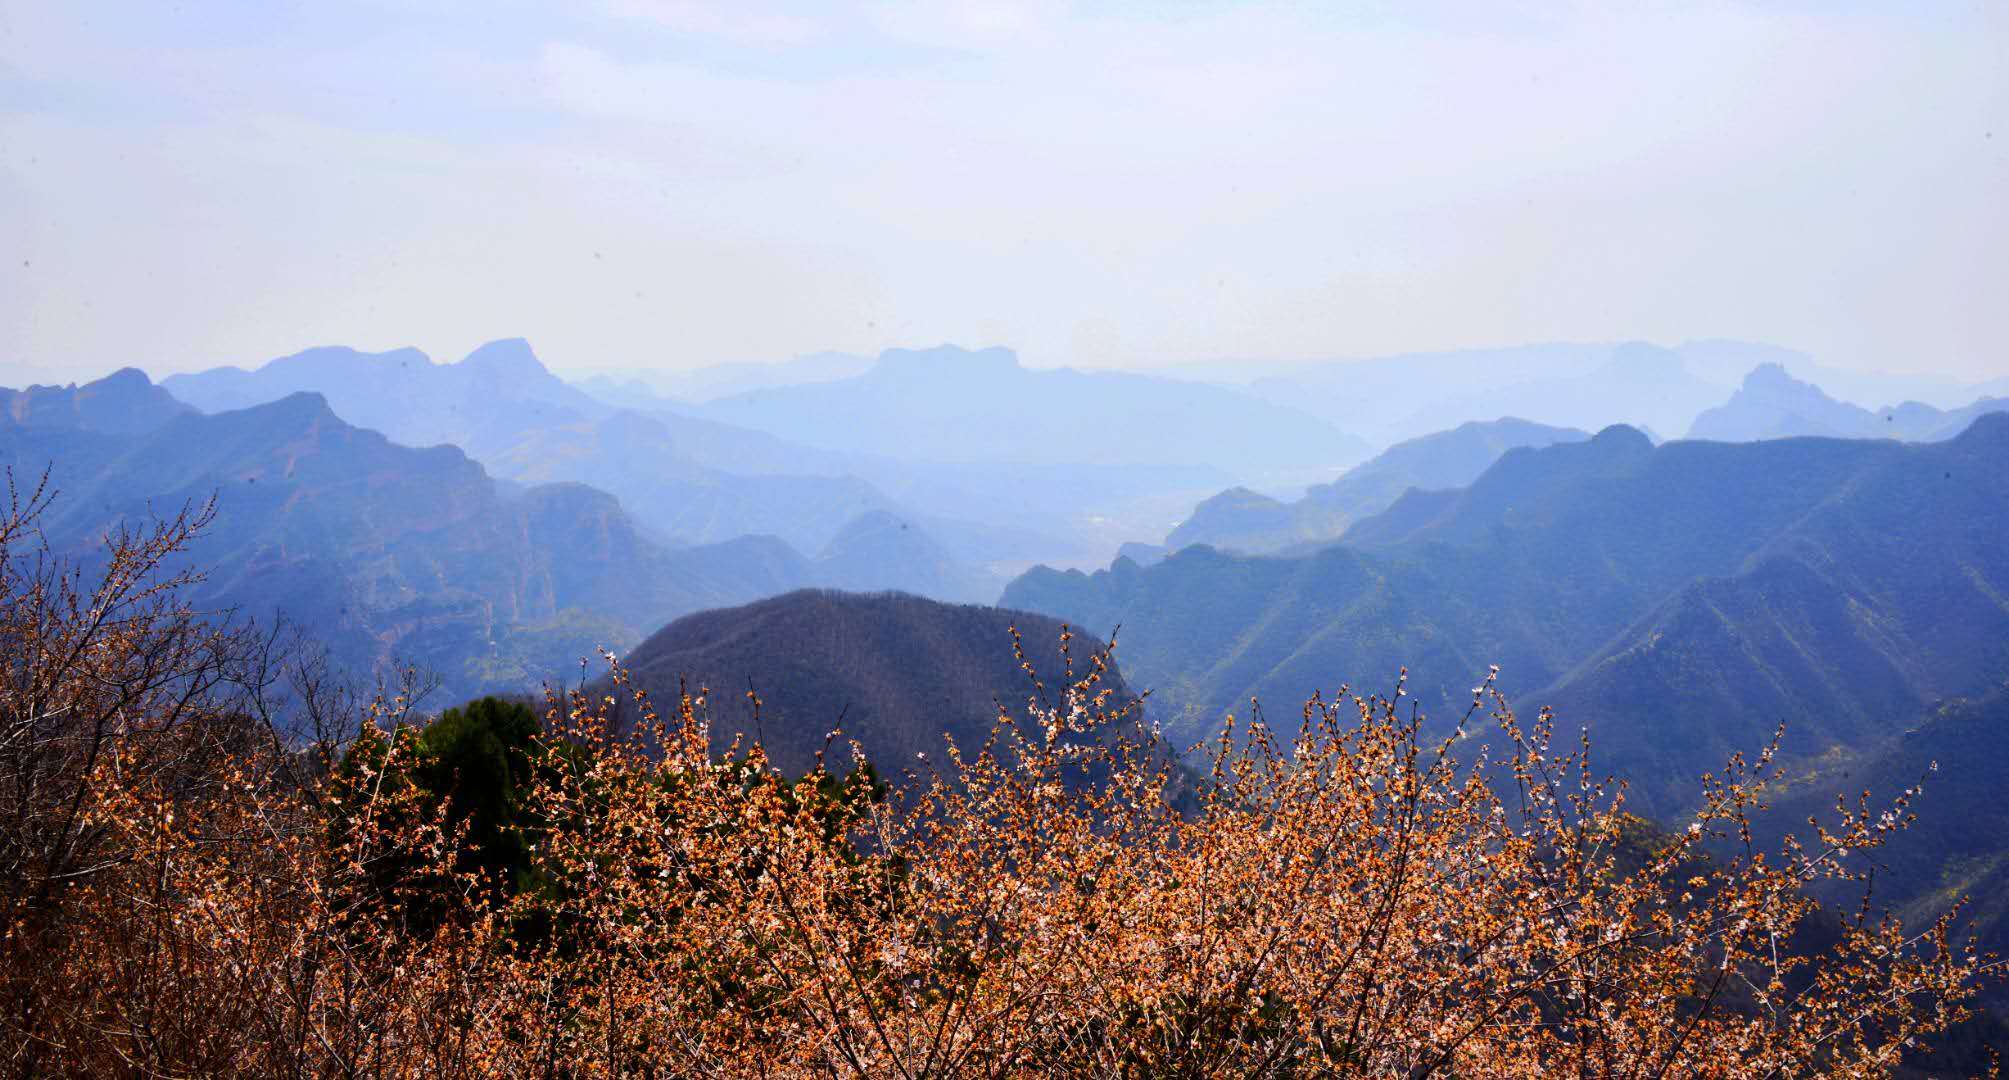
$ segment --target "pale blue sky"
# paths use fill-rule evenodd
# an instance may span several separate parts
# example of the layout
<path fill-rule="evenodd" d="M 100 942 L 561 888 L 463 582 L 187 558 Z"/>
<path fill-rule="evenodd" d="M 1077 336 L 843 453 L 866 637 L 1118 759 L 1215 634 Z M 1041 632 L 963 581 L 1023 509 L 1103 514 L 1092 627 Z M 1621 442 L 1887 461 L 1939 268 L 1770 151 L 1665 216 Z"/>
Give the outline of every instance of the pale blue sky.
<path fill-rule="evenodd" d="M 314 344 L 415 345 L 448 359 L 491 337 L 525 335 L 560 368 L 665 367 L 948 340 L 1016 345 L 1031 364 L 1138 367 L 1203 359 L 1341 356 L 1541 340 L 1744 338 L 1795 346 L 1839 366 L 1993 377 L 2009 365 L 2009 4 L 1085 4 L 975 0 L 842 6 L 630 0 L 332 3 L 0 3 L 0 384 L 139 364 L 157 373 L 265 358 Z"/>

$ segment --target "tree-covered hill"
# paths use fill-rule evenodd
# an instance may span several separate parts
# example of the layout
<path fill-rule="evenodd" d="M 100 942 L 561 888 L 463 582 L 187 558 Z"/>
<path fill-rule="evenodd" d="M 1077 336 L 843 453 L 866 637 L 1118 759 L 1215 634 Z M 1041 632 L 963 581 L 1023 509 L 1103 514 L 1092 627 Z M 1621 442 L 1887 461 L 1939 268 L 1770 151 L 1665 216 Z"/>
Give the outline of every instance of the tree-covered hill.
<path fill-rule="evenodd" d="M 974 605 L 952 605 L 898 593 L 859 594 L 808 589 L 738 607 L 686 615 L 651 635 L 622 659 L 631 674 L 660 703 L 672 702 L 681 683 L 713 690 L 713 740 L 721 749 L 735 733 L 758 734 L 778 767 L 790 776 L 807 771 L 832 729 L 843 729 L 831 766 L 841 769 L 850 739 L 856 739 L 882 774 L 928 765 L 916 756 L 941 764 L 945 735 L 971 750 L 986 738 L 1001 703 L 1017 715 L 1036 688 L 1013 656 L 1010 629 L 1017 626 L 1027 657 L 1057 704 L 1064 681 L 1059 621 L 1035 614 Z M 1098 643 L 1083 636 L 1072 644 L 1077 669 L 1084 673 Z M 1130 697 L 1123 679 L 1113 668 L 1106 682 L 1118 704 Z M 758 732 L 745 693 L 751 687 L 761 698 Z"/>

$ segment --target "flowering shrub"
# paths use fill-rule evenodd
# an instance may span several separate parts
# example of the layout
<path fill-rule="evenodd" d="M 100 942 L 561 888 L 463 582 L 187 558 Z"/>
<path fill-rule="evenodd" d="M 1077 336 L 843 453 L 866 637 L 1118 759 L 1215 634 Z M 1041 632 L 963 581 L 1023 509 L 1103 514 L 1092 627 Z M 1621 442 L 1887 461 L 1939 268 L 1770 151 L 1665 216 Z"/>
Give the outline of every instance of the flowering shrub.
<path fill-rule="evenodd" d="M 1106 648 L 996 722 L 982 745 L 945 745 L 936 763 L 889 789 L 855 759 L 784 777 L 758 745 L 712 747 L 704 691 L 678 695 L 661 714 L 610 658 L 606 691 L 553 691 L 509 793 L 510 860 L 468 857 L 475 836 L 498 825 L 422 784 L 428 750 L 408 700 L 389 692 L 364 708 L 354 733 L 303 748 L 276 737 L 238 686 L 246 637 L 219 630 L 177 601 L 177 579 L 149 583 L 201 520 L 116 539 L 106 580 L 90 588 L 24 553 L 35 500 L 0 526 L 8 560 L 0 588 L 0 812 L 5 814 L 4 1029 L 9 1062 L 25 1074 L 948 1076 L 1036 1075 L 1715 1076 L 1888 1075 L 1923 1040 L 1959 1022 L 1989 964 L 1949 939 L 1951 912 L 1920 931 L 1862 910 L 1842 919 L 1817 910 L 1808 886 L 1848 876 L 1908 821 L 1907 800 L 1843 810 L 1805 843 L 1758 850 L 1748 824 L 1771 772 L 1769 753 L 1706 779 L 1696 817 L 1669 836 L 1624 813 L 1623 792 L 1593 773 L 1587 743 L 1557 747 L 1549 714 L 1523 725 L 1487 676 L 1454 735 L 1427 741 L 1401 690 L 1310 701 L 1290 728 L 1228 719 L 1197 781 L 1178 772 L 1132 702 L 1112 699 Z"/>

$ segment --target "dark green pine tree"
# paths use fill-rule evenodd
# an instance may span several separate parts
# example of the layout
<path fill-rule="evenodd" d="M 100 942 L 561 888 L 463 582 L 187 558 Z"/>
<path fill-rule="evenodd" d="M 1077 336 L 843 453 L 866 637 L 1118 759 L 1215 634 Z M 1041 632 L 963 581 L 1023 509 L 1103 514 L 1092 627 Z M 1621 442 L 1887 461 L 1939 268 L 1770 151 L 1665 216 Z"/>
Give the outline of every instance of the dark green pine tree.
<path fill-rule="evenodd" d="M 447 710 L 421 733 L 420 753 L 412 781 L 447 804 L 448 821 L 455 826 L 468 824 L 467 842 L 462 854 L 462 868 L 479 870 L 500 888 L 518 891 L 532 886 L 531 842 L 521 798 L 540 751 L 536 741 L 541 722 L 533 710 L 521 702 L 490 696 Z"/>

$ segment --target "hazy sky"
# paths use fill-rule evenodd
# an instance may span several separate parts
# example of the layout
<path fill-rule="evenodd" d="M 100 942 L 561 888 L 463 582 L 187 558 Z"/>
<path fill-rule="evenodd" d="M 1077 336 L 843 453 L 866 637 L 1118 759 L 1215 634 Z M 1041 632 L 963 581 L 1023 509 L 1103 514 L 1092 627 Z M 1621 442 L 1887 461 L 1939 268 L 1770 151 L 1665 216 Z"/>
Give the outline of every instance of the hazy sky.
<path fill-rule="evenodd" d="M 770 6 L 673 0 L 85 3 L 0 1 L 0 385 L 27 371 L 81 378 L 129 362 L 160 372 L 273 357 L 312 344 L 415 345 L 448 359 L 491 337 L 527 335 L 554 367 L 665 366 L 943 341 L 1013 344 L 1036 365 L 1135 366 L 1213 358 L 1338 356 L 1556 339 L 1738 337 L 1802 347 L 1829 364 L 1985 377 L 2009 372 L 2009 4 L 1870 3 L 1081 4 L 985 0 Z"/>

